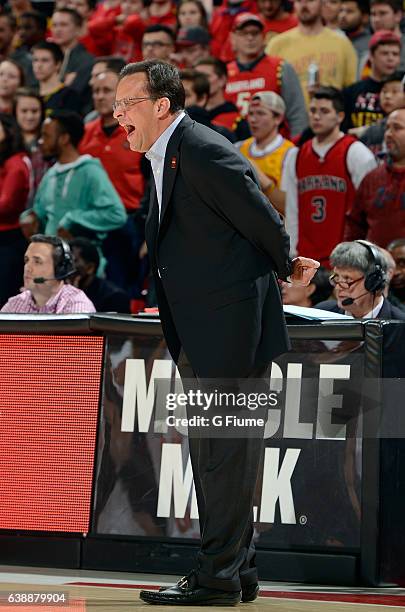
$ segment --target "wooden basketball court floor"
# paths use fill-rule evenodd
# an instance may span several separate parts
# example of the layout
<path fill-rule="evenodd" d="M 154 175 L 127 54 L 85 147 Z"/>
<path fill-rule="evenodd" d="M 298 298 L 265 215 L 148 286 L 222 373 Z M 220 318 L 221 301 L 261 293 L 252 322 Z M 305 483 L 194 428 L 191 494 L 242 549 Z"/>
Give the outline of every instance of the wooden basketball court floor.
<path fill-rule="evenodd" d="M 193 606 L 153 606 L 143 603 L 139 598 L 139 589 L 144 588 L 156 589 L 163 585 L 173 584 L 178 578 L 172 576 L 119 573 L 8 567 L 0 566 L 0 611 L 19 612 L 131 612 L 135 611 L 166 612 L 170 610 L 210 610 L 214 612 L 225 608 L 216 606 L 203 607 Z M 384 589 L 372 589 L 313 586 L 295 584 L 262 582 L 260 597 L 255 602 L 241 604 L 233 608 L 238 612 L 391 612 L 398 610 L 405 610 L 405 589 L 388 588 Z M 41 595 L 54 602 L 59 599 L 59 603 L 41 603 Z M 25 603 L 34 597 L 38 603 Z"/>

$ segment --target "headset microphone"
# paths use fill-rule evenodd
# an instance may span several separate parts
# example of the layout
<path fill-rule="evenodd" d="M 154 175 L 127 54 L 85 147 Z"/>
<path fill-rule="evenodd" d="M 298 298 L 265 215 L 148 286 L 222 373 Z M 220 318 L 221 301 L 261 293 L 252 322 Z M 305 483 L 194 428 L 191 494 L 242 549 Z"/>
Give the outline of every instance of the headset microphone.
<path fill-rule="evenodd" d="M 69 276 L 76 274 L 76 270 L 73 261 L 72 253 L 68 244 L 68 243 L 58 236 L 45 236 L 41 234 L 37 234 L 31 237 L 31 242 L 45 242 L 52 245 L 54 250 L 54 272 L 55 276 L 50 277 L 42 276 L 37 276 L 31 280 L 37 285 L 42 285 L 48 281 L 57 280 L 63 280 Z M 57 257 L 55 262 L 55 252 Z"/>
<path fill-rule="evenodd" d="M 37 284 L 43 284 L 48 281 L 55 280 L 60 280 L 55 278 L 35 277 L 37 278 L 33 278 L 33 282 Z"/>
<path fill-rule="evenodd" d="M 366 295 L 370 293 L 368 291 L 354 298 L 345 298 L 342 302 L 342 306 L 347 306 L 351 305 L 358 299 L 365 296 Z"/>
<path fill-rule="evenodd" d="M 64 240 L 59 237 L 50 237 L 51 243 L 55 249 L 59 250 L 58 261 L 55 265 L 55 277 L 36 277 L 32 279 L 35 284 L 43 284 L 48 281 L 59 280 L 63 280 L 76 273 L 70 248 L 68 244 Z M 37 238 L 41 238 L 40 234 Z"/>
<path fill-rule="evenodd" d="M 54 277 L 49 278 L 41 277 L 36 277 L 32 279 L 34 283 L 39 284 L 43 284 L 48 281 L 58 280 L 62 280 L 70 276 L 76 272 L 73 270 L 65 274 Z"/>
<path fill-rule="evenodd" d="M 383 290 L 386 284 L 386 272 L 383 268 L 382 261 L 383 257 L 377 246 L 364 240 L 356 240 L 355 242 L 362 245 L 368 251 L 370 263 L 373 269 L 366 274 L 364 280 L 364 286 L 367 291 L 364 293 L 354 298 L 347 298 L 342 301 L 342 306 L 348 306 L 353 304 L 358 299 L 370 293 L 373 295 L 373 299 L 375 299 L 377 293 Z"/>

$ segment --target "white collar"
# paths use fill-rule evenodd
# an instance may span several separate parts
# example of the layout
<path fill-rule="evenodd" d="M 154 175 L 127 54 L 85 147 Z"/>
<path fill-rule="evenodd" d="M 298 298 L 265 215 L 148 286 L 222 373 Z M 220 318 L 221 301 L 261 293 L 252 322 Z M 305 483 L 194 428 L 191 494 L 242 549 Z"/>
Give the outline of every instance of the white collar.
<path fill-rule="evenodd" d="M 252 141 L 250 152 L 254 157 L 262 157 L 268 155 L 272 153 L 283 144 L 284 138 L 279 134 L 277 134 L 274 139 L 263 148 L 259 148 L 255 139 Z"/>
<path fill-rule="evenodd" d="M 375 307 L 369 312 L 362 317 L 362 319 L 376 319 L 381 310 L 384 302 L 384 298 L 385 297 L 381 296 Z M 345 311 L 344 315 L 352 316 L 350 317 L 354 318 L 352 314 L 346 311 Z"/>
<path fill-rule="evenodd" d="M 93 159 L 91 155 L 87 154 L 80 155 L 74 162 L 70 162 L 62 164 L 60 162 L 56 162 L 52 167 L 53 170 L 58 173 L 62 173 L 74 168 L 80 165 L 85 161 Z"/>
<path fill-rule="evenodd" d="M 185 111 L 181 111 L 174 121 L 168 126 L 155 142 L 145 154 L 145 156 L 148 160 L 152 161 L 152 160 L 160 162 L 164 159 L 166 152 L 167 146 L 171 136 L 175 130 L 178 125 L 185 115 Z"/>

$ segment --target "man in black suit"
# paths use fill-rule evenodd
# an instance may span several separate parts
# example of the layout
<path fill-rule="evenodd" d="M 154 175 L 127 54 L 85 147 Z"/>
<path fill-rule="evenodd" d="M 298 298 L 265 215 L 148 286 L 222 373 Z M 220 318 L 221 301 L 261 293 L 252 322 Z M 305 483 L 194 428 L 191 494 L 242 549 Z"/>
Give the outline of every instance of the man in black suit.
<path fill-rule="evenodd" d="M 155 278 L 161 321 L 168 346 L 183 379 L 240 379 L 263 377 L 271 360 L 290 349 L 275 275 L 299 284 L 308 284 L 319 264 L 313 260 L 301 258 L 291 261 L 289 257 L 289 240 L 280 217 L 260 191 L 252 167 L 227 140 L 212 130 L 193 121 L 184 112 L 184 90 L 175 67 L 158 60 L 127 65 L 121 73 L 116 95 L 115 116 L 126 131 L 131 150 L 145 152 L 151 163 L 154 185 L 146 228 L 146 238 L 151 266 Z M 201 543 L 197 569 L 174 586 L 160 591 L 141 591 L 141 598 L 148 603 L 177 605 L 186 604 L 209 604 L 234 605 L 240 601 L 240 590 L 244 601 L 252 601 L 258 593 L 257 574 L 254 562 L 252 508 L 254 491 L 262 449 L 259 439 L 190 438 L 189 443 L 200 519 Z"/>
<path fill-rule="evenodd" d="M 394 319 L 405 320 L 405 312 L 392 304 L 383 294 L 388 281 L 387 269 L 388 263 L 382 251 L 374 244 L 361 240 L 339 243 L 330 254 L 330 261 L 333 269 L 330 279 L 332 285 L 336 287 L 335 291 L 336 299 L 329 300 L 316 304 L 315 308 L 326 310 L 342 314 L 348 314 L 358 319 L 363 318 Z"/>

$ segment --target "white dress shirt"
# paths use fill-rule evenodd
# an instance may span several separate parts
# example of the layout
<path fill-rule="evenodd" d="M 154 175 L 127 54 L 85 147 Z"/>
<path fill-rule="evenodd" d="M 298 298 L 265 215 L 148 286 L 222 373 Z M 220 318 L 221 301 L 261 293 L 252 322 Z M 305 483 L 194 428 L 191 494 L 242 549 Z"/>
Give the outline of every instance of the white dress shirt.
<path fill-rule="evenodd" d="M 361 317 L 363 319 L 376 319 L 379 313 L 382 308 L 384 301 L 384 297 L 380 296 L 379 300 L 372 310 L 368 313 Z M 351 312 L 345 311 L 344 314 L 353 318 L 354 318 Z"/>
<path fill-rule="evenodd" d="M 174 121 L 173 121 L 159 137 L 146 153 L 145 157 L 150 161 L 155 183 L 159 209 L 159 221 L 160 219 L 162 203 L 163 176 L 165 157 L 168 143 L 174 131 L 185 115 L 185 111 L 181 111 Z"/>

